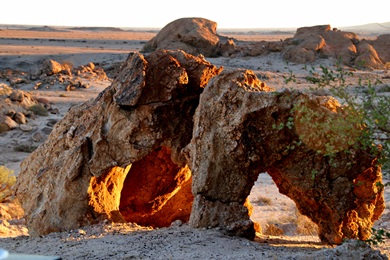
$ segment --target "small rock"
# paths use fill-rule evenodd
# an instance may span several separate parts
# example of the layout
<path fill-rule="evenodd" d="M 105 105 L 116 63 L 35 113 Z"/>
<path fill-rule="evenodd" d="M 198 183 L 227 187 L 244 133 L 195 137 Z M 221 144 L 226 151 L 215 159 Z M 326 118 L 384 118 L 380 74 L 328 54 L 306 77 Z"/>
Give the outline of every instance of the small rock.
<path fill-rule="evenodd" d="M 85 66 L 89 67 L 92 71 L 95 69 L 95 64 L 91 62 L 90 62 Z"/>
<path fill-rule="evenodd" d="M 40 131 L 43 131 L 41 132 L 45 134 L 48 135 L 52 132 L 52 128 L 50 127 L 45 127 Z"/>
<path fill-rule="evenodd" d="M 59 114 L 59 109 L 55 108 L 53 109 L 49 109 L 49 112 L 52 114 Z"/>
<path fill-rule="evenodd" d="M 17 91 L 13 91 L 9 97 L 11 101 L 15 101 L 22 102 L 24 98 L 24 95 L 22 91 L 16 90 Z"/>
<path fill-rule="evenodd" d="M 50 105 L 50 103 L 48 99 L 42 97 L 33 98 L 36 100 L 36 101 L 43 105 Z"/>
<path fill-rule="evenodd" d="M 20 125 L 19 126 L 19 127 L 22 131 L 27 132 L 33 131 L 31 130 L 33 129 L 32 126 L 26 124 L 22 124 Z"/>
<path fill-rule="evenodd" d="M 48 75 L 51 75 L 56 74 L 62 71 L 62 65 L 56 61 L 50 59 L 43 61 L 43 72 Z"/>
<path fill-rule="evenodd" d="M 27 122 L 27 120 L 24 114 L 20 112 L 17 112 L 13 117 L 13 121 L 14 119 L 16 123 L 21 124 L 26 124 Z"/>
<path fill-rule="evenodd" d="M 6 115 L 12 118 L 15 116 L 16 112 L 15 110 L 10 110 L 4 114 L 6 114 Z"/>
<path fill-rule="evenodd" d="M 72 84 L 70 84 L 66 86 L 65 90 L 68 91 L 72 91 L 76 90 L 76 86 Z"/>
<path fill-rule="evenodd" d="M 85 88 L 86 89 L 90 88 L 90 84 L 88 83 L 83 83 L 82 85 L 81 83 L 81 88 Z"/>
<path fill-rule="evenodd" d="M 13 120 L 13 119 L 8 116 L 5 116 L 3 123 L 5 123 L 10 129 L 14 129 L 18 127 L 20 125 Z"/>
<path fill-rule="evenodd" d="M 173 227 L 178 227 L 182 226 L 183 222 L 179 219 L 174 221 L 173 221 L 170 226 Z"/>
<path fill-rule="evenodd" d="M 32 136 L 32 140 L 35 142 L 40 142 L 43 138 L 42 134 L 38 132 L 34 133 Z"/>
<path fill-rule="evenodd" d="M 46 125 L 50 127 L 52 127 L 59 121 L 56 119 L 49 119 L 46 121 L 48 121 Z"/>

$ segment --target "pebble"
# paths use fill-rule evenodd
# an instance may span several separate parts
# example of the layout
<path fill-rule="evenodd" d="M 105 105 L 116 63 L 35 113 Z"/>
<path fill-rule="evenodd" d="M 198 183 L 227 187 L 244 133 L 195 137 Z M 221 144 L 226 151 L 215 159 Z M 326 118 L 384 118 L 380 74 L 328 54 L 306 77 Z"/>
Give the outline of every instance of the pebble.
<path fill-rule="evenodd" d="M 28 132 L 32 131 L 33 127 L 29 125 L 25 124 L 21 124 L 20 126 L 19 124 L 19 127 L 22 131 L 27 132 Z"/>
<path fill-rule="evenodd" d="M 43 138 L 42 134 L 38 132 L 34 133 L 32 136 L 32 140 L 35 142 L 40 142 Z"/>

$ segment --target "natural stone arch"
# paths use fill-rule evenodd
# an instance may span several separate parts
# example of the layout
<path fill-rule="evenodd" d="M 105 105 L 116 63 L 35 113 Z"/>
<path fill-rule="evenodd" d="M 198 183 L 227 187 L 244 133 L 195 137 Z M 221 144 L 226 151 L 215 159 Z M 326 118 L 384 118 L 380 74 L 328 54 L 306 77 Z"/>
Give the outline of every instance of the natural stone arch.
<path fill-rule="evenodd" d="M 254 86 L 246 71 L 222 72 L 211 81 L 201 96 L 200 103 L 195 114 L 195 122 L 192 141 L 187 147 L 193 179 L 193 187 L 194 201 L 189 224 L 195 227 L 221 227 L 237 235 L 254 238 L 255 234 L 254 226 L 249 216 L 245 201 L 260 172 L 268 172 L 282 193 L 294 200 L 300 212 L 314 221 L 319 227 L 319 236 L 324 243 L 339 244 L 344 237 L 364 239 L 369 238 L 373 221 L 379 218 L 384 209 L 383 190 L 375 184 L 381 181 L 381 173 L 375 162 L 375 158 L 361 150 L 349 148 L 348 153 L 341 151 L 332 158 L 332 166 L 329 158 L 312 147 L 309 142 L 323 141 L 314 137 L 300 138 L 296 130 L 300 127 L 298 119 L 303 115 L 293 110 L 295 104 L 309 104 L 312 109 L 317 109 L 321 116 L 316 120 L 342 116 L 337 108 L 337 102 L 330 98 L 306 95 L 298 92 L 262 92 Z M 308 143 L 301 143 L 306 138 Z"/>
<path fill-rule="evenodd" d="M 221 71 L 201 57 L 196 57 L 180 51 L 157 51 L 146 57 L 138 53 L 132 53 L 124 63 L 112 85 L 100 93 L 98 97 L 79 106 L 72 107 L 62 120 L 56 125 L 48 139 L 22 163 L 16 186 L 16 193 L 25 211 L 26 223 L 31 236 L 72 229 L 106 219 L 117 221 L 134 221 L 154 226 L 169 225 L 169 221 L 177 219 L 188 220 L 191 203 L 182 208 L 179 203 L 185 203 L 193 199 L 190 193 L 191 175 L 181 151 L 191 140 L 193 125 L 193 115 L 199 102 L 199 96 L 207 82 Z M 141 181 L 154 178 L 167 178 L 162 187 L 158 187 L 157 180 L 144 187 L 132 185 L 131 181 Z M 132 218 L 127 208 L 131 203 L 142 209 Z M 148 201 L 135 201 L 130 198 L 133 194 L 148 197 Z M 149 194 L 144 193 L 147 186 Z M 160 218 L 158 214 L 167 216 Z"/>
<path fill-rule="evenodd" d="M 328 135 L 308 135 L 301 139 L 306 142 L 293 149 L 310 124 L 300 125 L 298 118 L 306 116 L 300 112 L 292 112 L 293 105 L 300 104 L 321 111 L 324 116 L 318 120 L 339 118 L 339 111 L 330 98 L 310 96 L 295 92 L 263 92 L 270 89 L 250 71 L 221 71 L 201 57 L 195 57 L 180 51 L 157 51 L 146 57 L 136 53 L 130 55 L 111 86 L 106 89 L 95 99 L 72 108 L 55 127 L 49 138 L 22 163 L 16 186 L 16 194 L 25 211 L 27 227 L 31 236 L 72 229 L 106 219 L 117 221 L 136 221 L 146 225 L 165 226 L 175 219 L 187 220 L 191 203 L 194 197 L 189 223 L 195 227 L 221 227 L 236 235 L 253 238 L 255 233 L 248 208 L 247 198 L 259 172 L 266 171 L 272 176 L 280 191 L 294 200 L 300 211 L 318 224 L 322 241 L 328 243 L 340 243 L 343 237 L 366 239 L 373 223 L 381 214 L 384 208 L 383 191 L 376 183 L 381 181 L 380 169 L 375 165 L 375 159 L 362 150 L 349 149 L 349 153 L 338 152 L 332 160 L 338 167 L 330 167 L 329 158 L 317 152 L 321 146 L 316 144 Z M 166 178 L 163 187 L 158 187 L 156 181 L 143 188 L 135 182 L 146 183 L 151 176 Z M 338 144 L 341 140 L 335 137 L 332 144 Z M 192 196 L 188 193 L 192 178 Z M 134 194 L 147 197 L 144 201 Z M 312 180 L 312 170 L 318 171 Z M 292 128 L 291 117 L 295 122 Z M 278 127 L 282 123 L 287 127 Z"/>

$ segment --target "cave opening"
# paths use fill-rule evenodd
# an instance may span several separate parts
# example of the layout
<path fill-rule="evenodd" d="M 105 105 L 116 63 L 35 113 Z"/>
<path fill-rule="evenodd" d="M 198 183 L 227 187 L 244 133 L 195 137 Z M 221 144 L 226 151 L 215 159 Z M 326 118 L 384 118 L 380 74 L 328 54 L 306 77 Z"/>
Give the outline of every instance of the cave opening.
<path fill-rule="evenodd" d="M 179 220 L 183 222 L 188 222 L 192 207 L 193 197 L 191 190 L 191 171 L 187 165 L 181 166 L 174 163 L 171 158 L 171 150 L 166 147 L 159 147 L 148 154 L 139 160 L 129 164 L 126 168 L 114 167 L 104 176 L 92 177 L 89 189 L 90 199 L 90 204 L 94 209 L 94 211 L 103 215 L 115 222 L 129 222 L 136 223 L 143 226 L 160 227 L 170 226 L 172 222 Z"/>

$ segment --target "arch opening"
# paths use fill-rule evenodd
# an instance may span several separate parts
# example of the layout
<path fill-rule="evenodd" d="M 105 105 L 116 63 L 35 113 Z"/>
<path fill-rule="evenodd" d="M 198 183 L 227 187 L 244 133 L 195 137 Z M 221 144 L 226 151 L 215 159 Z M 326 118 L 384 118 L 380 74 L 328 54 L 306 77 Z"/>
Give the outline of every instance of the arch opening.
<path fill-rule="evenodd" d="M 174 163 L 171 158 L 171 150 L 166 147 L 159 147 L 141 159 L 132 163 L 125 168 L 117 167 L 113 167 L 108 173 L 103 176 L 91 178 L 90 185 L 88 191 L 90 198 L 90 205 L 97 214 L 116 222 L 132 222 L 143 226 L 162 227 L 169 226 L 174 220 L 188 221 L 191 212 L 193 197 L 191 190 L 191 171 L 187 165 L 181 166 Z"/>
<path fill-rule="evenodd" d="M 279 192 L 279 190 L 272 178 L 268 173 L 264 172 L 259 174 L 257 181 L 254 184 L 248 197 L 248 201 L 250 202 L 251 212 L 250 218 L 255 224 L 256 231 L 264 235 L 278 236 L 282 235 L 291 236 L 308 236 L 312 239 L 318 240 L 318 226 L 306 216 L 302 215 L 299 211 L 294 201 L 287 196 Z"/>

